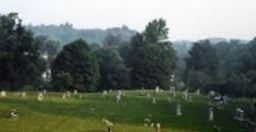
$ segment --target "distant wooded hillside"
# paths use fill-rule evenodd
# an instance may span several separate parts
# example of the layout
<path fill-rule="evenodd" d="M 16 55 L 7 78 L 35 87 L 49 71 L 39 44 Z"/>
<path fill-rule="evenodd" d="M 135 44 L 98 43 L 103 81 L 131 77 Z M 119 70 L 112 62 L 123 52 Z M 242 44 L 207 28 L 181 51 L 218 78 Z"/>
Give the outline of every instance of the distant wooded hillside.
<path fill-rule="evenodd" d="M 106 37 L 106 36 L 110 35 L 117 36 L 124 42 L 128 42 L 133 35 L 135 35 L 136 31 L 130 29 L 126 26 L 109 28 L 105 30 L 101 29 L 78 29 L 74 28 L 72 24 L 66 23 L 65 24 L 55 25 L 46 25 L 34 26 L 30 25 L 26 26 L 26 28 L 32 31 L 35 35 L 35 36 L 39 36 L 43 35 L 44 36 L 48 36 L 53 38 L 58 39 L 64 44 L 66 44 L 78 39 L 81 38 L 87 41 L 88 43 L 93 44 L 98 44 L 102 45 L 103 44 Z"/>

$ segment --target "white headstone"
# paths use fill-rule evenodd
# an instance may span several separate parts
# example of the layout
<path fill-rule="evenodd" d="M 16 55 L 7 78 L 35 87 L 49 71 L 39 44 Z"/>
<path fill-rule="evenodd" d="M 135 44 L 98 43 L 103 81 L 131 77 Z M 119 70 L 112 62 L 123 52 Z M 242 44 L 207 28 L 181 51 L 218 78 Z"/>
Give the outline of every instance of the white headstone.
<path fill-rule="evenodd" d="M 156 99 L 157 98 L 153 97 L 152 102 L 152 104 L 156 104 Z"/>
<path fill-rule="evenodd" d="M 108 120 L 107 120 L 103 118 L 102 120 L 105 124 L 107 127 L 107 132 L 112 132 L 112 127 L 113 129 L 114 124 Z"/>
<path fill-rule="evenodd" d="M 74 95 L 77 95 L 78 91 L 76 90 L 74 90 Z"/>
<path fill-rule="evenodd" d="M 43 91 L 43 94 L 46 94 L 47 92 L 47 90 L 45 88 Z"/>
<path fill-rule="evenodd" d="M 161 124 L 160 123 L 156 123 L 156 132 L 161 132 Z"/>
<path fill-rule="evenodd" d="M 38 101 L 43 101 L 43 95 L 44 94 L 40 93 L 38 95 Z"/>
<path fill-rule="evenodd" d="M 210 91 L 209 94 L 209 96 L 215 96 L 215 91 Z"/>
<path fill-rule="evenodd" d="M 22 92 L 21 94 L 22 98 L 26 98 L 26 92 Z"/>
<path fill-rule="evenodd" d="M 173 74 L 171 77 L 170 81 L 173 82 L 174 82 L 175 75 Z"/>
<path fill-rule="evenodd" d="M 109 93 L 112 93 L 114 91 L 111 89 L 110 88 Z"/>
<path fill-rule="evenodd" d="M 192 101 L 192 95 L 190 93 L 188 96 L 188 100 L 191 101 Z"/>
<path fill-rule="evenodd" d="M 18 117 L 18 113 L 16 109 L 12 109 L 11 113 L 10 114 L 11 117 L 13 118 Z"/>
<path fill-rule="evenodd" d="M 209 121 L 213 121 L 214 119 L 214 114 L 212 106 L 209 110 Z"/>
<path fill-rule="evenodd" d="M 150 125 L 150 127 L 154 128 L 152 127 L 154 127 L 154 123 L 152 122 Z"/>
<path fill-rule="evenodd" d="M 145 93 L 144 89 L 143 91 L 142 89 L 140 92 L 140 95 L 144 95 Z"/>
<path fill-rule="evenodd" d="M 151 121 L 150 119 L 146 118 L 144 120 L 144 126 L 146 127 L 150 125 Z"/>
<path fill-rule="evenodd" d="M 7 94 L 6 94 L 5 90 L 2 90 L 1 93 L 1 97 L 6 97 Z"/>
<path fill-rule="evenodd" d="M 62 98 L 62 99 L 66 99 L 66 93 L 63 93 Z"/>
<path fill-rule="evenodd" d="M 186 101 L 188 98 L 188 91 L 187 88 L 184 92 L 183 90 L 183 97 Z"/>
<path fill-rule="evenodd" d="M 91 111 L 95 111 L 95 108 L 92 107 L 88 109 Z"/>
<path fill-rule="evenodd" d="M 244 119 L 244 110 L 243 110 L 240 108 L 236 108 L 236 113 L 234 118 L 239 121 L 243 121 Z"/>
<path fill-rule="evenodd" d="M 79 96 L 80 99 L 84 98 L 84 97 L 81 93 Z"/>
<path fill-rule="evenodd" d="M 122 90 L 118 90 L 118 95 L 121 96 L 122 96 Z"/>
<path fill-rule="evenodd" d="M 102 92 L 103 95 L 107 95 L 108 91 L 107 93 L 107 90 L 103 90 L 103 94 Z"/>
<path fill-rule="evenodd" d="M 149 93 L 147 93 L 147 98 L 151 98 L 151 94 Z"/>
<path fill-rule="evenodd" d="M 160 90 L 159 86 L 157 86 L 155 90 L 155 91 L 157 94 Z"/>
<path fill-rule="evenodd" d="M 17 97 L 22 95 L 20 94 L 22 93 L 17 92 L 19 93 L 15 93 L 12 95 Z"/>
<path fill-rule="evenodd" d="M 172 74 L 172 78 L 175 78 L 175 76 L 176 75 Z"/>
<path fill-rule="evenodd" d="M 176 115 L 178 116 L 182 116 L 181 107 L 181 105 L 179 103 L 176 107 Z"/>
<path fill-rule="evenodd" d="M 67 97 L 71 97 L 71 95 L 70 91 L 67 91 L 66 94 Z"/>
<path fill-rule="evenodd" d="M 196 91 L 196 95 L 200 95 L 200 89 L 199 89 L 197 90 Z"/>
<path fill-rule="evenodd" d="M 120 102 L 121 98 L 120 94 L 119 96 L 118 94 L 116 97 L 116 102 Z"/>

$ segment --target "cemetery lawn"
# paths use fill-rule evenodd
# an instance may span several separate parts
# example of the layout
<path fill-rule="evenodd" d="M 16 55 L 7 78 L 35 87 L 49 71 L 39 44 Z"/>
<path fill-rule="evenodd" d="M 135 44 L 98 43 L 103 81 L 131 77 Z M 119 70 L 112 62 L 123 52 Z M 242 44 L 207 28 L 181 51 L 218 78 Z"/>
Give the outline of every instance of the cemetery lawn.
<path fill-rule="evenodd" d="M 83 93 L 83 98 L 79 98 L 79 94 L 66 99 L 62 99 L 62 93 L 47 93 L 41 102 L 37 100 L 37 92 L 28 92 L 26 98 L 18 97 L 13 95 L 14 93 L 7 92 L 7 97 L 0 98 L 0 132 L 105 132 L 106 130 L 105 124 L 102 121 L 103 118 L 107 119 L 114 123 L 113 132 L 154 132 L 155 129 L 148 127 L 144 127 L 144 119 L 148 118 L 155 122 L 160 122 L 163 132 L 213 132 L 218 131 L 213 127 L 216 125 L 221 127 L 221 131 L 226 132 L 242 132 L 247 131 L 241 127 L 240 124 L 233 119 L 236 107 L 239 107 L 245 110 L 245 116 L 249 117 L 255 121 L 256 115 L 251 109 L 250 103 L 250 99 L 245 99 L 241 98 L 237 99 L 228 99 L 228 103 L 224 105 L 224 110 L 220 110 L 214 109 L 214 121 L 210 122 L 208 121 L 209 111 L 208 103 L 205 96 L 201 96 L 193 95 L 193 100 L 190 102 L 181 99 L 181 94 L 178 94 L 176 98 L 173 98 L 171 104 L 166 98 L 170 96 L 170 92 L 161 92 L 156 95 L 154 95 L 154 91 L 145 90 L 143 95 L 140 90 L 135 90 L 131 91 L 123 91 L 125 95 L 118 104 L 116 101 L 116 91 L 113 92 L 104 96 L 100 93 Z M 17 118 L 9 118 L 10 112 L 14 108 L 18 111 L 19 117 Z M 181 110 L 183 115 L 179 117 L 176 116 L 176 105 L 181 103 Z M 152 99 L 149 99 L 145 94 L 149 92 L 156 97 L 156 104 L 152 104 Z"/>

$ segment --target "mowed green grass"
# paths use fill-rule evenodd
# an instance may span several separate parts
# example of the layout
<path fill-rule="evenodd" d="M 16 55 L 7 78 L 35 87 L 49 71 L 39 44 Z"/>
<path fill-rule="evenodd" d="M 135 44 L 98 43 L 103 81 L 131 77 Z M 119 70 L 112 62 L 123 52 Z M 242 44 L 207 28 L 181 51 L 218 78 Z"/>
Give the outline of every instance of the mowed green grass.
<path fill-rule="evenodd" d="M 186 101 L 182 99 L 180 94 L 170 102 L 166 98 L 170 96 L 170 92 L 163 92 L 156 94 L 152 91 L 142 91 L 146 94 L 147 92 L 156 97 L 156 105 L 152 104 L 152 99 L 150 99 L 146 96 L 141 95 L 141 91 L 123 91 L 125 95 L 119 103 L 116 102 L 116 91 L 104 96 L 100 93 L 77 93 L 84 97 L 73 96 L 64 100 L 62 98 L 62 93 L 47 93 L 41 102 L 37 100 L 37 93 L 27 93 L 27 98 L 17 97 L 12 94 L 7 92 L 7 97 L 3 98 L 0 98 L 0 132 L 106 132 L 106 127 L 102 120 L 104 118 L 114 122 L 113 132 L 154 132 L 156 129 L 149 127 L 144 127 L 144 119 L 148 118 L 161 124 L 163 132 L 191 132 L 195 131 L 204 132 L 213 132 L 217 130 L 213 127 L 216 125 L 221 127 L 221 131 L 226 132 L 241 132 L 245 131 L 233 118 L 237 106 L 244 109 L 247 117 L 249 117 L 255 120 L 256 114 L 250 108 L 250 99 L 229 99 L 223 110 L 214 110 L 214 121 L 210 122 L 208 120 L 208 113 L 209 107 L 205 96 L 199 96 L 193 95 L 193 101 Z M 9 118 L 10 110 L 14 108 L 19 112 L 19 118 Z M 176 116 L 176 105 L 181 103 L 182 113 L 183 115 L 179 117 Z"/>

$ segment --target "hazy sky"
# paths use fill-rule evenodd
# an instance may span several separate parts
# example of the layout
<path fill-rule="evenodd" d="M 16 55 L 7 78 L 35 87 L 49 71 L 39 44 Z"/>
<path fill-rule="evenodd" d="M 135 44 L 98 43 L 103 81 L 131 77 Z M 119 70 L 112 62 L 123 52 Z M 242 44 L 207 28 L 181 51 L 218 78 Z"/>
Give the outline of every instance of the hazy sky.
<path fill-rule="evenodd" d="M 256 0 L 39 0 L 0 0 L 0 13 L 6 13 L 14 11 L 19 13 L 25 24 L 29 24 L 30 23 L 34 25 L 43 24 L 58 24 L 66 22 L 66 21 L 72 23 L 77 28 L 105 28 L 126 25 L 133 29 L 140 31 L 142 31 L 148 22 L 155 18 L 163 18 L 167 20 L 168 26 L 170 29 L 170 40 L 185 39 L 196 40 L 211 37 L 242 38 L 240 39 L 251 39 L 256 36 Z"/>

